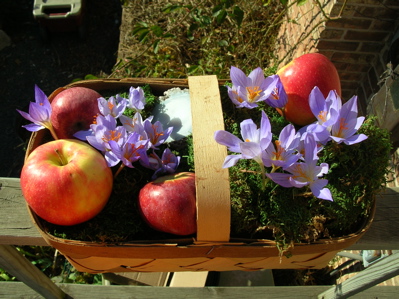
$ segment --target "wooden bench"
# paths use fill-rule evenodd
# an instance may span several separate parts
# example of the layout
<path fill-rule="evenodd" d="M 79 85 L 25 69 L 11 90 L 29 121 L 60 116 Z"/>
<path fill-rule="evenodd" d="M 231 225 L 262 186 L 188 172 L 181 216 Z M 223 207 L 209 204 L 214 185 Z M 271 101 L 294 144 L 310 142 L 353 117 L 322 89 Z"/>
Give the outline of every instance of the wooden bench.
<path fill-rule="evenodd" d="M 48 246 L 32 223 L 28 214 L 24 198 L 22 196 L 18 178 L 0 178 L 0 267 L 16 277 L 22 282 L 0 282 L 0 297 L 37 297 L 38 293 L 46 298 L 132 298 L 158 298 L 162 297 L 187 298 L 233 298 L 264 297 L 267 293 L 270 297 L 287 298 L 345 298 L 360 293 L 358 298 L 372 298 L 376 297 L 395 298 L 399 293 L 399 286 L 374 286 L 377 284 L 399 274 L 399 253 L 394 253 L 362 271 L 355 276 L 336 286 L 310 286 L 288 287 L 263 286 L 251 287 L 175 287 L 149 286 L 119 286 L 111 285 L 107 286 L 93 285 L 63 284 L 54 283 L 15 249 L 14 245 Z M 377 209 L 374 221 L 370 229 L 360 241 L 348 249 L 359 250 L 399 250 L 399 188 L 387 188 L 377 199 Z"/>

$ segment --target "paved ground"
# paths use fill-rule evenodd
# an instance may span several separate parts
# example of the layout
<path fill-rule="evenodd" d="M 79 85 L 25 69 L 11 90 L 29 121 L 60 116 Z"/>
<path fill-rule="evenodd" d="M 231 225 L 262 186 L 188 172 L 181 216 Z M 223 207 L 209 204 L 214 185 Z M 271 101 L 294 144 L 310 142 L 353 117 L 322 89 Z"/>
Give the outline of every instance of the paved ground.
<path fill-rule="evenodd" d="M 34 84 L 36 84 L 48 95 L 57 88 L 67 84 L 76 78 L 82 78 L 88 74 L 98 75 L 102 73 L 110 73 L 112 68 L 116 61 L 119 39 L 119 30 L 121 14 L 121 5 L 119 0 L 86 0 L 87 8 L 85 16 L 87 32 L 86 39 L 82 41 L 77 32 L 52 33 L 48 42 L 43 41 L 39 33 L 39 27 L 32 14 L 33 0 L 2 0 L 0 10 L 0 27 L 11 39 L 12 44 L 0 51 L 0 176 L 18 177 L 22 166 L 26 142 L 29 135 L 25 129 L 20 129 L 23 121 L 15 109 L 21 109 L 27 112 L 27 107 L 30 101 L 34 101 Z"/>

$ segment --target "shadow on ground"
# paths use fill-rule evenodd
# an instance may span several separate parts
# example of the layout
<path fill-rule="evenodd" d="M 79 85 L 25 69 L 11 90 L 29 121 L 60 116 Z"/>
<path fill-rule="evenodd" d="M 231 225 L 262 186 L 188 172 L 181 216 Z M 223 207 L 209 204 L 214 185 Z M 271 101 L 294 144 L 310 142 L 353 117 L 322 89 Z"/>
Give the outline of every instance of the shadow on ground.
<path fill-rule="evenodd" d="M 29 134 L 25 129 L 21 129 L 22 121 L 15 109 L 28 110 L 29 101 L 34 101 L 34 85 L 36 84 L 48 95 L 57 88 L 65 85 L 77 78 L 84 78 L 87 74 L 102 75 L 110 73 L 114 64 L 116 63 L 119 39 L 119 28 L 121 20 L 121 4 L 119 0 L 86 0 L 86 12 L 83 17 L 86 22 L 86 39 L 81 39 L 77 31 L 51 33 L 47 42 L 42 39 L 39 30 L 39 26 L 32 13 L 33 0 L 3 0 L 0 12 L 0 28 L 11 38 L 12 44 L 0 51 L 0 124 L 1 130 L 0 163 L 0 177 L 18 177 L 23 163 L 24 151 Z"/>

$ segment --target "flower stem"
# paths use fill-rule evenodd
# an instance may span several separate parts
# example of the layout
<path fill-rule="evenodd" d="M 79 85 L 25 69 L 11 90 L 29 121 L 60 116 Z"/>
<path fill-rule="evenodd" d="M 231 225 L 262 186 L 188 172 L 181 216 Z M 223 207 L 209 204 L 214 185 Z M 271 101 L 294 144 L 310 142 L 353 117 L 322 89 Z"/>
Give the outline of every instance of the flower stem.
<path fill-rule="evenodd" d="M 49 130 L 52 136 L 55 140 L 58 140 L 59 139 L 55 131 L 54 130 L 53 126 L 51 125 L 47 127 Z"/>
<path fill-rule="evenodd" d="M 114 180 L 116 178 L 121 171 L 121 170 L 126 166 L 122 163 L 117 171 L 114 176 Z"/>
<path fill-rule="evenodd" d="M 262 179 L 262 191 L 265 190 L 266 185 L 269 179 L 266 175 L 265 168 L 264 164 L 263 163 L 259 163 L 261 169 Z"/>

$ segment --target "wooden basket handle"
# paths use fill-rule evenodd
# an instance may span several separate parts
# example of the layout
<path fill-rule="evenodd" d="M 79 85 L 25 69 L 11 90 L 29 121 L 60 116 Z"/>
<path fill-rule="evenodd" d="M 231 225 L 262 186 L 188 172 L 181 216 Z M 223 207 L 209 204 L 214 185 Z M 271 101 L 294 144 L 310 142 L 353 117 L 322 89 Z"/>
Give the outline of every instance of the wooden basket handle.
<path fill-rule="evenodd" d="M 230 211 L 231 207 L 230 198 L 230 189 L 228 169 L 223 169 L 222 165 L 227 153 L 226 147 L 218 144 L 214 139 L 214 135 L 215 131 L 224 129 L 224 122 L 219 89 L 219 84 L 215 75 L 209 76 L 200 76 L 188 77 L 191 104 L 194 157 L 196 180 L 197 212 L 197 243 L 222 242 L 228 242 L 230 238 Z"/>

